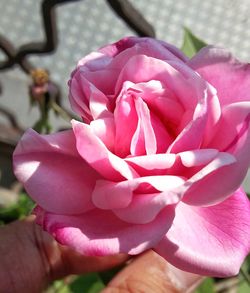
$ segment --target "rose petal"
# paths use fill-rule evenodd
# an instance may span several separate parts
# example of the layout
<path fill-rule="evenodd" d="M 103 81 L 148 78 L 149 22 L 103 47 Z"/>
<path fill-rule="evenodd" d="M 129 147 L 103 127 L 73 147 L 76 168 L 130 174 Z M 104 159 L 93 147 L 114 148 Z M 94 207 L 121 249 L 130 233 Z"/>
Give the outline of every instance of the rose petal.
<path fill-rule="evenodd" d="M 75 70 L 77 71 L 72 75 L 71 80 L 69 83 L 70 89 L 70 94 L 69 96 L 71 105 L 73 110 L 75 111 L 81 116 L 88 122 L 93 119 L 97 119 L 103 117 L 110 117 L 109 109 L 110 105 L 108 98 L 92 83 L 86 78 L 85 74 L 79 70 Z"/>
<path fill-rule="evenodd" d="M 237 189 L 240 183 L 239 177 L 231 171 L 236 167 L 236 163 L 235 157 L 227 153 L 218 153 L 218 155 L 208 164 L 189 179 L 185 183 L 179 190 L 183 195 L 182 201 L 188 204 L 193 205 L 207 206 L 216 204 L 224 200 Z"/>
<path fill-rule="evenodd" d="M 85 70 L 93 71 L 97 71 L 106 68 L 109 63 L 111 62 L 112 58 L 100 52 L 92 52 L 83 58 L 78 61 L 77 66 L 78 67 L 84 67 Z"/>
<path fill-rule="evenodd" d="M 162 209 L 169 205 L 172 205 L 177 203 L 179 199 L 177 195 L 170 192 L 162 192 L 158 193 L 139 195 L 135 195 L 132 201 L 128 207 L 119 209 L 114 209 L 113 211 L 116 216 L 122 220 L 128 223 L 137 224 L 146 224 L 152 222 L 156 217 Z"/>
<path fill-rule="evenodd" d="M 92 195 L 92 200 L 95 206 L 101 209 L 108 209 L 123 208 L 128 206 L 132 199 L 133 193 L 133 192 L 137 187 L 139 184 L 139 182 L 130 181 L 114 182 L 102 180 L 98 180 Z"/>
<path fill-rule="evenodd" d="M 115 209 L 126 208 L 132 202 L 134 195 L 135 197 L 139 194 L 145 195 L 145 199 L 147 199 L 147 196 L 153 192 L 162 191 L 168 191 L 167 196 L 166 202 L 171 203 L 179 201 L 180 198 L 175 194 L 171 194 L 168 192 L 184 183 L 184 179 L 178 176 L 165 175 L 167 176 L 151 176 L 141 177 L 125 181 L 119 182 L 114 182 L 102 180 L 98 180 L 93 193 L 92 198 L 93 202 L 98 208 L 103 209 Z M 126 213 L 129 212 L 129 207 Z"/>
<path fill-rule="evenodd" d="M 154 175 L 161 175 L 166 174 L 167 170 L 173 166 L 175 162 L 176 156 L 175 154 L 154 154 L 152 155 L 138 156 L 132 157 L 128 157 L 124 160 L 127 161 L 141 176 Z"/>
<path fill-rule="evenodd" d="M 184 183 L 184 179 L 180 177 L 176 176 L 150 176 L 134 179 L 131 185 L 139 182 L 142 186 L 139 185 L 137 190 L 132 199 L 130 203 L 127 207 L 123 207 L 118 209 L 114 209 L 113 212 L 121 219 L 126 222 L 136 224 L 143 224 L 151 222 L 159 213 L 163 209 L 167 206 L 175 204 L 180 200 L 180 197 L 175 193 L 171 191 Z M 143 193 L 145 187 L 144 187 L 143 183 L 147 183 L 159 191 L 163 191 L 158 193 Z"/>
<path fill-rule="evenodd" d="M 250 102 L 239 102 L 237 103 L 233 103 L 224 107 L 221 119 L 219 123 L 212 141 L 208 144 L 211 146 L 223 151 L 223 150 L 227 150 L 234 145 L 237 149 L 238 142 L 240 141 L 242 135 L 238 135 L 241 133 L 241 129 L 244 129 L 244 126 L 247 122 L 248 116 L 250 116 Z M 245 130 L 248 131 L 250 130 Z"/>
<path fill-rule="evenodd" d="M 101 139 L 101 140 L 110 151 L 113 152 L 114 150 L 115 131 L 115 127 L 114 118 L 112 117 L 108 118 L 99 119 L 91 121 L 90 126 L 96 136 Z"/>
<path fill-rule="evenodd" d="M 178 153 L 183 151 L 187 151 L 199 148 L 201 146 L 204 134 L 207 121 L 207 95 L 205 91 L 204 96 L 204 98 L 198 103 L 195 109 L 192 119 L 190 119 L 190 121 L 180 133 L 174 141 L 169 147 L 167 151 L 169 153 Z"/>
<path fill-rule="evenodd" d="M 199 79 L 198 75 L 195 76 L 196 80 L 196 84 L 189 81 L 177 70 L 165 61 L 146 56 L 147 55 L 137 55 L 130 58 L 121 71 L 117 80 L 116 85 L 115 92 L 117 93 L 121 91 L 122 86 L 125 81 L 130 81 L 136 83 L 147 82 L 151 80 L 157 80 L 159 81 L 172 92 L 180 99 L 180 101 L 185 109 L 189 109 L 191 104 L 197 104 L 197 89 L 197 85 L 198 79 L 203 87 L 204 85 L 204 80 Z"/>
<path fill-rule="evenodd" d="M 150 223 L 142 225 L 135 225 L 126 223 L 115 216 L 112 212 L 103 210 L 95 209 L 93 210 L 78 216 L 66 216 L 47 213 L 39 216 L 40 220 L 39 222 L 43 224 L 43 228 L 54 236 L 59 243 L 66 245 L 74 249 L 83 255 L 94 256 L 98 256 L 111 255 L 119 253 L 138 254 L 156 245 L 169 228 L 173 220 L 174 214 L 174 208 L 170 206 L 166 208 Z"/>
<path fill-rule="evenodd" d="M 151 38 L 143 37 L 145 38 L 139 37 L 141 38 L 135 37 L 126 37 L 112 44 L 103 47 L 98 50 L 107 56 L 113 57 L 117 57 L 112 60 L 118 60 L 117 64 L 123 67 L 127 60 L 124 63 L 120 58 L 122 54 L 122 60 L 127 55 L 129 58 L 135 54 L 143 54 L 164 60 L 180 60 L 186 62 L 188 59 L 181 51 L 174 46 L 163 41 L 159 41 Z"/>
<path fill-rule="evenodd" d="M 238 190 L 226 200 L 218 205 L 207 208 L 202 208 L 194 207 L 179 203 L 176 209 L 176 214 L 173 225 L 164 238 L 156 247 L 155 251 L 165 258 L 169 262 L 180 269 L 201 275 L 223 277 L 228 277 L 238 274 L 241 265 L 244 259 L 249 252 L 250 248 L 250 225 L 249 221 L 250 207 L 249 201 L 243 191 Z"/>
<path fill-rule="evenodd" d="M 228 104 L 241 101 L 249 101 L 249 96 L 250 80 L 249 76 L 250 68 L 249 64 L 245 64 L 240 62 L 232 56 L 229 52 L 224 49 L 211 46 L 209 46 L 200 50 L 191 60 L 186 63 L 195 70 L 206 80 L 216 88 L 220 102 L 222 106 Z"/>
<path fill-rule="evenodd" d="M 130 151 L 131 150 L 131 155 L 144 155 L 145 153 L 150 155 L 156 153 L 157 148 L 157 144 L 155 135 L 154 130 L 151 123 L 150 113 L 148 108 L 146 104 L 143 102 L 141 98 L 137 97 L 135 100 L 135 106 L 138 118 L 138 125 L 136 130 L 132 138 Z"/>
<path fill-rule="evenodd" d="M 189 167 L 199 166 L 207 164 L 213 160 L 217 155 L 218 154 L 218 150 L 214 149 L 200 149 L 196 150 L 188 151 L 178 153 L 179 158 L 180 157 L 182 164 L 186 167 L 191 168 Z"/>
<path fill-rule="evenodd" d="M 65 214 L 79 214 L 93 207 L 91 200 L 91 195 L 94 188 L 95 182 L 99 177 L 97 174 L 78 154 L 75 147 L 75 139 L 72 131 L 58 132 L 60 133 L 49 135 L 39 135 L 34 131 L 30 129 L 24 135 L 18 144 L 13 156 L 15 176 L 23 183 L 26 190 L 33 199 L 46 210 L 51 212 Z"/>
<path fill-rule="evenodd" d="M 124 157 L 130 154 L 130 148 L 131 140 L 135 132 L 138 121 L 138 119 L 134 104 L 134 99 L 132 96 L 125 93 L 122 90 L 116 101 L 116 107 L 114 111 L 114 119 L 116 128 L 115 137 L 115 153 L 119 156 Z M 124 91 L 127 89 L 124 87 Z"/>
<path fill-rule="evenodd" d="M 76 140 L 76 147 L 81 157 L 86 160 L 90 166 L 98 172 L 105 178 L 114 181 L 119 181 L 125 178 L 130 179 L 138 176 L 136 172 L 126 162 L 109 151 L 103 143 L 92 131 L 89 125 L 73 120 L 72 125 Z"/>

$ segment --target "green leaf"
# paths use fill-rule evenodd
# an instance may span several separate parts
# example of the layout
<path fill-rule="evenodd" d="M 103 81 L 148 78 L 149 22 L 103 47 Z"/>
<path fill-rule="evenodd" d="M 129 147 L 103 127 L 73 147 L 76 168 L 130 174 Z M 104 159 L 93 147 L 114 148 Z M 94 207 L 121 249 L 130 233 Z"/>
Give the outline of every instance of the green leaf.
<path fill-rule="evenodd" d="M 101 272 L 99 272 L 99 276 L 103 283 L 103 284 L 107 285 L 114 277 L 119 271 L 121 271 L 122 268 L 124 268 L 124 265 L 120 265 L 122 266 L 119 266 L 109 270 Z"/>
<path fill-rule="evenodd" d="M 206 278 L 202 283 L 197 289 L 195 292 L 196 293 L 211 293 L 215 292 L 214 285 L 214 279 L 210 278 Z"/>
<path fill-rule="evenodd" d="M 241 282 L 238 288 L 237 292 L 240 293 L 249 293 L 249 286 L 247 282 Z"/>
<path fill-rule="evenodd" d="M 77 279 L 70 284 L 69 283 L 69 287 L 72 293 L 99 293 L 101 290 L 105 288 L 105 287 L 98 274 L 96 273 L 92 273 L 90 274 L 85 274 L 87 275 L 77 277 Z"/>
<path fill-rule="evenodd" d="M 18 202 L 14 204 L 9 207 L 5 208 L 0 208 L 0 221 L 6 224 L 18 219 L 22 218 L 30 214 L 34 206 L 34 204 L 32 200 L 24 193 L 22 193 L 19 195 Z"/>
<path fill-rule="evenodd" d="M 191 58 L 193 56 L 202 48 L 208 45 L 202 40 L 195 36 L 188 28 L 184 27 L 184 38 L 183 43 L 181 49 L 185 55 Z"/>

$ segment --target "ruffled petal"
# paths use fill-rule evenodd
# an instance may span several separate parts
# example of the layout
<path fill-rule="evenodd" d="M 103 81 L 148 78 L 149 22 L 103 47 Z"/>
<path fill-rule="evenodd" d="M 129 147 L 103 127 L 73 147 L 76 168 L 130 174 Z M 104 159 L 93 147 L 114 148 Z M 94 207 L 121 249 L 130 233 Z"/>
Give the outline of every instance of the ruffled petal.
<path fill-rule="evenodd" d="M 196 71 L 206 80 L 216 88 L 220 102 L 222 106 L 236 102 L 245 101 L 249 101 L 250 75 L 250 65 L 242 63 L 236 59 L 234 59 L 230 52 L 226 51 L 225 49 L 209 46 L 200 50 L 187 64 Z"/>
<path fill-rule="evenodd" d="M 109 151 L 101 140 L 94 134 L 89 125 L 79 122 L 73 120 L 72 125 L 76 140 L 76 147 L 81 157 L 94 169 L 103 176 L 103 178 L 114 181 L 120 181 L 124 179 L 130 179 L 138 176 L 136 172 L 122 159 L 118 157 Z"/>
<path fill-rule="evenodd" d="M 150 114 L 149 110 L 147 106 L 142 100 L 142 99 L 138 97 L 139 98 L 135 98 L 135 106 L 138 118 L 138 123 L 137 128 L 132 138 L 131 142 L 130 153 L 135 156 L 149 154 L 155 154 L 157 149 L 157 144 L 155 135 L 154 130 L 151 123 Z"/>
<path fill-rule="evenodd" d="M 116 106 L 114 112 L 114 118 L 116 130 L 115 133 L 115 154 L 121 157 L 125 157 L 130 154 L 130 144 L 138 123 L 138 119 L 134 103 L 134 98 L 130 95 L 126 94 L 126 89 L 122 90 L 116 101 Z"/>
<path fill-rule="evenodd" d="M 69 83 L 69 97 L 72 109 L 78 114 L 85 119 L 86 122 L 90 122 L 93 119 L 103 118 L 106 117 L 110 117 L 109 107 L 110 107 L 109 99 L 89 80 L 86 77 L 87 72 L 81 72 L 81 70 L 76 70 L 74 74 L 73 74 Z"/>
<path fill-rule="evenodd" d="M 204 135 L 207 122 L 208 113 L 207 110 L 207 93 L 205 92 L 203 97 L 197 105 L 193 114 L 187 125 L 185 127 L 180 133 L 169 147 L 167 151 L 169 153 L 178 153 L 183 151 L 187 151 L 195 149 L 199 149 L 202 143 Z"/>
<path fill-rule="evenodd" d="M 136 37 L 126 37 L 112 44 L 103 47 L 99 49 L 99 52 L 107 56 L 112 57 L 117 57 L 113 59 L 115 60 L 119 57 L 117 64 L 123 67 L 127 61 L 126 59 L 124 63 L 120 58 L 122 54 L 122 60 L 126 55 L 131 56 L 135 54 L 143 54 L 164 60 L 175 60 L 182 61 L 186 62 L 188 59 L 181 51 L 174 46 L 163 41 L 156 40 L 152 38 L 143 37 Z"/>
<path fill-rule="evenodd" d="M 129 180 L 119 182 L 115 182 L 102 180 L 98 180 L 92 195 L 93 202 L 98 208 L 103 209 L 119 209 L 128 208 L 125 213 L 130 213 L 129 204 L 141 194 L 141 199 L 147 201 L 147 200 L 152 192 L 166 192 L 166 198 L 165 203 L 170 204 L 177 203 L 180 199 L 177 194 L 170 193 L 171 190 L 183 184 L 184 183 L 184 179 L 178 176 L 165 175 L 167 176 L 153 176 L 141 177 Z M 141 212 L 144 210 L 142 208 Z M 140 216 L 142 213 L 139 213 Z"/>
<path fill-rule="evenodd" d="M 187 271 L 201 275 L 221 277 L 228 277 L 238 274 L 241 265 L 244 259 L 249 252 L 250 248 L 250 223 L 249 219 L 250 211 L 250 206 L 249 201 L 245 194 L 242 190 L 238 190 L 226 200 L 218 205 L 206 208 L 202 208 L 194 207 L 179 203 L 176 209 L 176 215 L 172 226 L 162 241 L 156 246 L 155 251 L 172 264 L 182 270 Z"/>
<path fill-rule="evenodd" d="M 236 166 L 236 161 L 235 157 L 227 153 L 220 152 L 210 163 L 208 163 L 205 167 L 201 169 L 194 175 L 186 181 L 184 185 L 180 187 L 179 192 L 183 194 L 182 201 L 188 204 L 198 206 L 207 206 L 216 204 L 224 200 L 238 188 L 241 182 L 239 182 L 239 177 L 235 175 L 233 171 Z"/>
<path fill-rule="evenodd" d="M 48 213 L 46 213 L 40 209 L 35 210 L 39 220 L 39 224 L 42 225 L 44 229 L 54 236 L 57 241 L 62 244 L 70 247 L 84 255 L 93 256 L 98 256 L 111 255 L 119 253 L 138 254 L 146 250 L 155 246 L 166 233 L 171 225 L 174 217 L 174 206 L 169 206 L 162 211 L 152 222 L 142 225 L 128 224 L 118 218 L 110 211 L 95 209 L 78 216 L 66 216 Z"/>
<path fill-rule="evenodd" d="M 200 91 L 204 89 L 204 81 L 197 75 L 191 74 L 190 79 L 183 75 L 182 73 L 166 62 L 162 60 L 146 56 L 147 55 L 135 55 L 129 59 L 121 71 L 117 80 L 116 85 L 115 92 L 119 93 L 125 81 L 130 81 L 136 83 L 147 82 L 153 80 L 157 80 L 161 82 L 166 87 L 180 100 L 180 102 L 185 109 L 189 109 L 193 104 L 196 105 L 198 100 L 197 97 L 203 91 Z M 192 81 L 195 77 L 195 82 Z M 185 66 L 184 64 L 181 66 Z"/>
<path fill-rule="evenodd" d="M 114 152 L 115 131 L 115 127 L 114 118 L 112 117 L 108 118 L 99 119 L 91 121 L 90 126 L 95 135 L 100 139 L 111 152 Z"/>
<path fill-rule="evenodd" d="M 152 154 L 154 155 L 136 156 L 132 157 L 128 157 L 124 160 L 127 161 L 141 176 L 154 175 L 161 175 L 166 174 L 168 169 L 172 167 L 174 164 L 176 159 L 176 155 L 174 154 Z"/>
<path fill-rule="evenodd" d="M 51 212 L 65 214 L 79 214 L 93 207 L 91 200 L 92 191 L 99 176 L 79 155 L 75 147 L 75 139 L 72 131 L 65 131 L 50 135 L 39 135 L 34 131 L 30 129 L 23 136 L 15 150 L 13 158 L 15 175 L 24 185 L 25 188 L 33 200 L 37 202 L 44 209 Z"/>
<path fill-rule="evenodd" d="M 231 151 L 235 152 L 240 144 L 240 142 L 243 137 L 245 133 L 250 131 L 249 129 L 250 111 L 250 101 L 244 102 L 233 103 L 229 105 L 224 107 L 221 119 L 217 127 L 216 132 L 213 138 L 209 145 L 222 151 Z"/>

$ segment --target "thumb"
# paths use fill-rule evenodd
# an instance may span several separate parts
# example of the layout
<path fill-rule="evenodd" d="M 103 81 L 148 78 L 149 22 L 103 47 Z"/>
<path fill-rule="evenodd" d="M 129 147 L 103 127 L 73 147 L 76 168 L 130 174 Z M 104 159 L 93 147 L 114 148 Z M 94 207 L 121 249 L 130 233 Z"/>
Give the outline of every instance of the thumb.
<path fill-rule="evenodd" d="M 127 293 L 125 292 L 136 293 L 140 292 L 147 293 L 168 293 L 191 292 L 199 284 L 203 277 L 194 274 L 183 272 L 169 265 L 164 259 L 154 252 L 150 250 L 137 257 L 108 284 L 107 288 L 102 291 L 102 293 Z"/>

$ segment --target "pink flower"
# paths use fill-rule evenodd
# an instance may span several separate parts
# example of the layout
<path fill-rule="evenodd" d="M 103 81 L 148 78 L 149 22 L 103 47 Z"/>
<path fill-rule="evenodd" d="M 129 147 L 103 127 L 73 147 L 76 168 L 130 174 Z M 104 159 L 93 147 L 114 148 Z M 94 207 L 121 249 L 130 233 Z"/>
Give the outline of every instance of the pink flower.
<path fill-rule="evenodd" d="M 72 121 L 72 130 L 49 135 L 40 135 L 30 129 L 26 132 L 16 148 L 14 155 L 15 174 L 38 205 L 35 211 L 38 223 L 62 244 L 69 246 L 86 255 L 108 255 L 122 252 L 134 255 L 152 248 L 172 264 L 181 269 L 199 274 L 215 276 L 228 276 L 237 274 L 242 263 L 250 248 L 250 204 L 244 192 L 240 187 L 249 166 L 250 132 L 249 128 L 250 114 L 250 66 L 239 62 L 223 49 L 209 46 L 203 49 L 189 61 L 176 47 L 154 39 L 130 37 L 102 48 L 80 60 L 69 82 L 70 100 L 73 110 L 81 117 L 83 122 Z"/>

